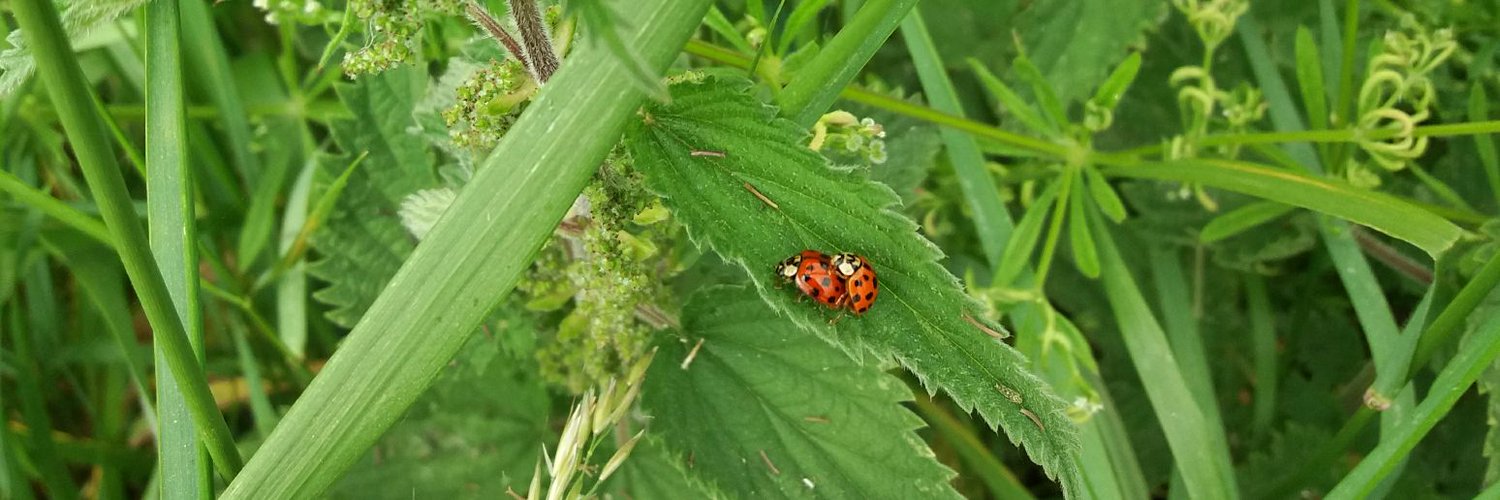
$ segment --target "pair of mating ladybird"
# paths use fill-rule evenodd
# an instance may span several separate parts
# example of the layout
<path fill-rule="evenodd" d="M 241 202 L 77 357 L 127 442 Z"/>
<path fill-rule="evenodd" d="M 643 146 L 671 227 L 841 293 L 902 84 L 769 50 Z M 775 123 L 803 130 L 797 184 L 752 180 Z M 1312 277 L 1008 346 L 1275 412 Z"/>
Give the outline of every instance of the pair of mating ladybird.
<path fill-rule="evenodd" d="M 870 308 L 878 294 L 878 281 L 872 267 L 864 257 L 850 253 L 842 253 L 831 256 L 813 250 L 805 250 L 775 265 L 775 274 L 783 280 L 792 282 L 803 293 L 833 309 L 847 307 L 857 314 L 862 314 Z"/>

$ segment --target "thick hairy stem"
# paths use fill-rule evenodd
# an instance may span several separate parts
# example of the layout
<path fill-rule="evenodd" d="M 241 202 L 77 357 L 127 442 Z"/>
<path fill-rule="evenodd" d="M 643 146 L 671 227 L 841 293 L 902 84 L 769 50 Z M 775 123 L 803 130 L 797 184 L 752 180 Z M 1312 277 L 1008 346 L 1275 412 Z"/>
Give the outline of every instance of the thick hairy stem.
<path fill-rule="evenodd" d="M 529 62 L 529 66 L 538 82 L 546 82 L 559 66 L 559 60 L 552 46 L 544 19 L 533 0 L 511 0 L 510 4 L 512 16 L 516 22 Z"/>
<path fill-rule="evenodd" d="M 471 20 L 483 29 L 493 38 L 500 42 L 515 59 L 521 62 L 527 71 L 535 75 L 535 71 L 527 57 L 527 53 L 523 48 L 484 7 L 475 1 L 470 1 L 467 5 L 467 13 Z"/>

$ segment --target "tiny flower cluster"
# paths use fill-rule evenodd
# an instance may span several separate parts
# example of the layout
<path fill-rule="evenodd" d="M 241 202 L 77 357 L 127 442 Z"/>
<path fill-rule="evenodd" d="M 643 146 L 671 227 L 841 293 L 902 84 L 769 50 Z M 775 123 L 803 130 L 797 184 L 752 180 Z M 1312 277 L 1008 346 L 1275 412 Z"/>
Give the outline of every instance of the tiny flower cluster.
<path fill-rule="evenodd" d="M 381 0 L 351 0 L 347 8 L 353 12 L 354 16 L 366 23 L 366 45 L 360 49 L 346 54 L 342 66 L 345 73 L 351 77 L 383 71 L 410 59 L 414 53 L 414 47 L 424 19 L 433 15 L 454 15 L 461 12 L 464 4 L 459 0 L 423 0 L 400 2 Z"/>
<path fill-rule="evenodd" d="M 442 112 L 442 116 L 449 129 L 449 135 L 457 146 L 477 150 L 488 150 L 493 148 L 513 123 L 516 117 L 536 91 L 537 87 L 522 64 L 513 58 L 498 62 L 494 62 L 476 72 L 457 89 L 455 104 Z"/>
<path fill-rule="evenodd" d="M 849 112 L 843 111 L 833 111 L 822 116 L 813 127 L 814 136 L 808 146 L 815 151 L 822 151 L 825 147 L 861 157 L 872 164 L 882 164 L 889 158 L 884 140 L 886 134 L 882 126 L 870 118 L 859 119 Z"/>

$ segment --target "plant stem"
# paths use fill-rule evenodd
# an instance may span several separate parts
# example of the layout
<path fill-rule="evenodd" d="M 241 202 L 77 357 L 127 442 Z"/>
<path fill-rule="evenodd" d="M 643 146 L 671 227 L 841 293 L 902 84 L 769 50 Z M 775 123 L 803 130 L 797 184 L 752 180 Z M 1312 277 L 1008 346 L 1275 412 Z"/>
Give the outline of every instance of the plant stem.
<path fill-rule="evenodd" d="M 516 24 L 530 64 L 528 65 L 534 72 L 534 76 L 540 84 L 549 80 L 559 67 L 559 60 L 554 50 L 543 18 L 534 0 L 509 0 L 511 15 Z"/>
<path fill-rule="evenodd" d="M 870 0 L 863 5 L 853 18 L 786 86 L 779 95 L 782 114 L 803 127 L 809 127 L 834 103 L 840 92 L 858 73 L 908 14 L 916 14 L 913 10 L 917 0 Z"/>

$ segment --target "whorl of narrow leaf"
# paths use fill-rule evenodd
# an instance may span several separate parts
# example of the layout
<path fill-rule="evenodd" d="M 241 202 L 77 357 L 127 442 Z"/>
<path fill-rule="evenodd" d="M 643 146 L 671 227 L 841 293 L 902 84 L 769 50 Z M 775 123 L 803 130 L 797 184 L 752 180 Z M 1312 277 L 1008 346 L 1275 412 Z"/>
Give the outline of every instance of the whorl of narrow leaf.
<path fill-rule="evenodd" d="M 953 473 L 937 462 L 928 446 L 913 432 L 923 422 L 899 403 L 913 398 L 910 390 L 898 379 L 874 366 L 856 364 L 834 347 L 799 330 L 798 326 L 773 312 L 753 290 L 743 287 L 727 287 L 699 291 L 683 313 L 685 342 L 665 345 L 647 378 L 642 404 L 653 416 L 652 426 L 681 464 L 690 457 L 692 475 L 747 497 L 904 498 L 959 498 L 949 483 Z"/>
<path fill-rule="evenodd" d="M 838 344 L 857 358 L 866 351 L 898 362 L 916 375 L 930 391 L 944 390 L 966 411 L 977 410 L 987 423 L 1000 426 L 1071 493 L 1078 477 L 1072 458 L 1078 447 L 1075 425 L 1063 413 L 1065 405 L 1032 371 L 1024 357 L 971 322 L 982 310 L 937 261 L 942 253 L 915 232 L 915 223 L 888 209 L 898 200 L 891 190 L 848 171 L 829 168 L 825 160 L 801 144 L 807 133 L 789 121 L 775 118 L 775 110 L 748 96 L 744 79 L 711 79 L 674 85 L 672 104 L 656 104 L 642 111 L 640 123 L 627 135 L 627 144 L 650 188 L 660 194 L 697 243 L 712 248 L 729 261 L 744 267 L 762 298 L 801 327 Z M 834 313 L 797 298 L 795 290 L 776 288 L 771 266 L 801 249 L 860 253 L 870 260 L 877 271 L 882 290 L 874 307 L 861 317 L 847 316 L 830 326 Z"/>

